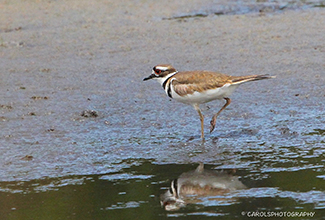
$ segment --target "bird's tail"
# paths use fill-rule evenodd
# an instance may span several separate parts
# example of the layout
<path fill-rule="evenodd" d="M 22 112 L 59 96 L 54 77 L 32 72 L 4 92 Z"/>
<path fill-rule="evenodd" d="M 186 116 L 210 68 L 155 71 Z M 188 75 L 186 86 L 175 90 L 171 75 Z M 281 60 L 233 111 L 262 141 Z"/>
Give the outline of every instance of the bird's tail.
<path fill-rule="evenodd" d="M 276 78 L 276 76 L 264 75 L 250 75 L 248 76 L 233 76 L 231 79 L 232 84 L 240 84 L 246 82 L 260 80 L 267 79 Z"/>

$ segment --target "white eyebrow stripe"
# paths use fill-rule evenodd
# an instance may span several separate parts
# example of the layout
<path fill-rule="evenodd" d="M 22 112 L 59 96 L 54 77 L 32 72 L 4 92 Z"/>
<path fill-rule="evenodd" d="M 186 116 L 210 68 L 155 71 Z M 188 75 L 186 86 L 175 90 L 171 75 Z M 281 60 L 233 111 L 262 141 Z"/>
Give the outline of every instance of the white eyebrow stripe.
<path fill-rule="evenodd" d="M 169 68 L 168 67 L 162 66 L 156 66 L 156 69 L 161 69 L 159 70 L 165 71 Z"/>

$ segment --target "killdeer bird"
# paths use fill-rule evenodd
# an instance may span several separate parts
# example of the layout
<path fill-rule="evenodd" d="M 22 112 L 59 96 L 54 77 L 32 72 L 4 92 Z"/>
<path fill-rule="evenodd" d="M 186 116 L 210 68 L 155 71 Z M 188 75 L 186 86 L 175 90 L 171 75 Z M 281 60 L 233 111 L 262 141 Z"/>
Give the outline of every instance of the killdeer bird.
<path fill-rule="evenodd" d="M 222 108 L 212 117 L 211 123 L 210 134 L 214 129 L 216 124 L 216 120 L 219 114 L 231 103 L 231 99 L 229 97 L 240 84 L 251 81 L 274 78 L 276 76 L 262 75 L 236 76 L 231 76 L 216 72 L 206 71 L 190 71 L 178 72 L 173 66 L 166 64 L 161 64 L 153 67 L 152 74 L 142 80 L 146 81 L 150 79 L 157 79 L 169 97 L 183 103 L 192 105 L 199 115 L 201 123 L 201 138 L 204 139 L 204 117 L 198 105 L 218 99 L 224 99 L 226 102 Z"/>
<path fill-rule="evenodd" d="M 200 200 L 194 200 L 195 196 L 200 197 L 212 196 L 223 195 L 226 193 L 232 192 L 239 189 L 245 189 L 247 188 L 242 182 L 238 180 L 238 177 L 223 171 L 209 170 L 204 170 L 204 164 L 200 163 L 198 167 L 195 170 L 183 173 L 176 179 L 172 181 L 169 189 L 165 193 L 160 195 L 160 202 L 162 207 L 169 211 L 174 211 L 186 206 L 186 204 L 195 202 Z"/>

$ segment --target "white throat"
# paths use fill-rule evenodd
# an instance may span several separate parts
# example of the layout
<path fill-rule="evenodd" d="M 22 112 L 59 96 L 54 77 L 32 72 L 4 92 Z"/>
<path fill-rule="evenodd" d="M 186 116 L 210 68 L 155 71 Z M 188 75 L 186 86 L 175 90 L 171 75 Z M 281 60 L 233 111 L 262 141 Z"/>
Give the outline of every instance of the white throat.
<path fill-rule="evenodd" d="M 164 77 L 160 77 L 156 78 L 157 80 L 161 85 L 162 87 L 164 83 L 168 78 L 169 78 L 177 73 L 177 71 L 174 72 L 169 74 Z"/>

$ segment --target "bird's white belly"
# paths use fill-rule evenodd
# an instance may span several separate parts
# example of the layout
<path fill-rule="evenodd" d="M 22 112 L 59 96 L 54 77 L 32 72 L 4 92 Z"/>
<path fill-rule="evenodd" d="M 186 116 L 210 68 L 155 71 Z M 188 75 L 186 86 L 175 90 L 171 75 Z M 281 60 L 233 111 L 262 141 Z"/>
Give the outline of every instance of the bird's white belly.
<path fill-rule="evenodd" d="M 173 99 L 186 104 L 201 104 L 209 102 L 218 99 L 222 99 L 230 96 L 238 86 L 238 85 L 231 84 L 233 85 L 227 84 L 226 84 L 222 87 L 208 90 L 200 93 L 201 92 L 194 92 L 194 93 L 183 96 L 178 95 L 171 87 L 171 90 Z"/>

